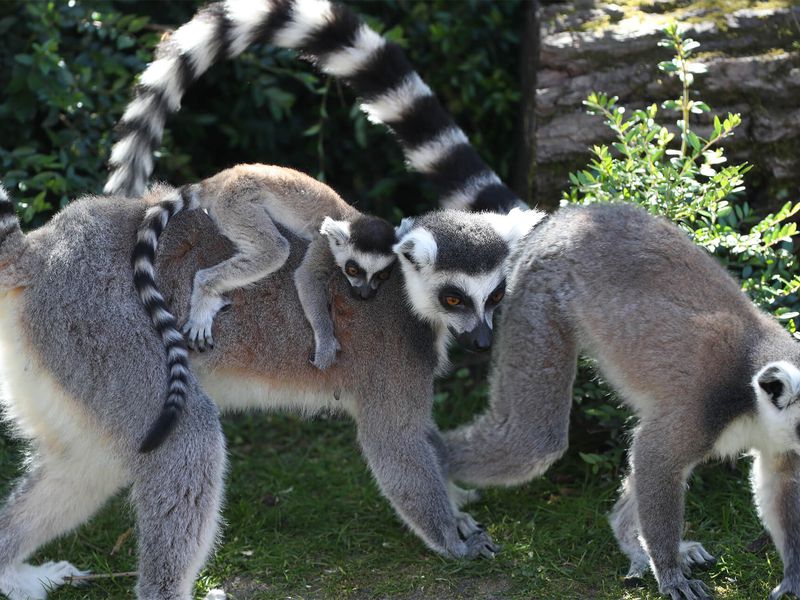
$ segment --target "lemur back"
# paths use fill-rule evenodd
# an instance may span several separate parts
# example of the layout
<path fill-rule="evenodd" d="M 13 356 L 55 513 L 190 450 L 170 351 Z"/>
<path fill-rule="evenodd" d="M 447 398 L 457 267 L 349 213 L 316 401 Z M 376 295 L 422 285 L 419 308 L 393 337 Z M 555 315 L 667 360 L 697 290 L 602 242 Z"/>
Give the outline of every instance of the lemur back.
<path fill-rule="evenodd" d="M 314 364 L 321 369 L 329 368 L 339 348 L 328 308 L 328 281 L 337 263 L 363 298 L 371 297 L 388 277 L 395 259 L 392 248 L 395 239 L 393 227 L 382 219 L 363 215 L 343 200 L 329 187 L 300 172 L 280 167 L 254 164 L 235 166 L 197 184 L 184 186 L 148 209 L 138 233 L 133 258 L 135 287 L 165 345 L 169 370 L 167 398 L 163 410 L 142 443 L 142 451 L 151 451 L 161 443 L 175 423 L 185 405 L 189 355 L 176 321 L 156 284 L 154 263 L 159 237 L 171 218 L 183 210 L 205 209 L 220 231 L 236 248 L 234 255 L 220 263 L 196 272 L 191 298 L 189 316 L 183 328 L 190 347 L 203 351 L 213 348 L 212 327 L 215 315 L 227 304 L 225 294 L 258 281 L 281 267 L 289 255 L 289 244 L 279 227 L 311 242 L 304 260 L 295 273 L 296 287 L 307 318 L 314 332 L 315 344 Z"/>
<path fill-rule="evenodd" d="M 614 534 L 631 563 L 628 577 L 640 579 L 652 564 L 661 592 L 691 600 L 709 597 L 703 583 L 684 574 L 694 567 L 709 564 L 714 559 L 699 543 L 682 540 L 684 486 L 695 464 L 714 456 L 735 457 L 742 451 L 755 451 L 753 493 L 762 518 L 784 560 L 785 578 L 774 597 L 800 590 L 800 512 L 800 349 L 800 345 L 776 320 L 757 309 L 715 259 L 672 224 L 628 205 L 562 208 L 530 236 L 509 278 L 509 289 L 493 357 L 490 409 L 471 425 L 447 434 L 452 478 L 477 485 L 515 485 L 541 474 L 565 452 L 577 356 L 582 350 L 595 359 L 600 371 L 638 418 L 630 453 L 630 471 L 610 519 Z"/>

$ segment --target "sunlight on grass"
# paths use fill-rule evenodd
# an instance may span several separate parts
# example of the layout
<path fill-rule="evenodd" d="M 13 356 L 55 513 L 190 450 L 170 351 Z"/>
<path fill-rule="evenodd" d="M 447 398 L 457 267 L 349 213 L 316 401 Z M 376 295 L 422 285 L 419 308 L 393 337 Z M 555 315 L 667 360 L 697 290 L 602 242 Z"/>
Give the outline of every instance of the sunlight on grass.
<path fill-rule="evenodd" d="M 223 540 L 198 581 L 197 593 L 223 585 L 235 600 L 278 599 L 318 599 L 477 600 L 485 598 L 553 600 L 584 599 L 659 599 L 654 580 L 648 577 L 643 588 L 625 589 L 621 580 L 627 566 L 606 522 L 606 514 L 615 500 L 617 482 L 594 474 L 576 455 L 566 457 L 544 478 L 518 488 L 489 490 L 470 510 L 504 548 L 495 559 L 466 562 L 446 560 L 432 553 L 402 524 L 378 492 L 357 449 L 353 425 L 347 420 L 329 419 L 307 422 L 288 416 L 255 415 L 225 418 L 231 454 Z M 731 600 L 762 598 L 780 581 L 781 564 L 771 544 L 759 541 L 762 531 L 751 505 L 744 460 L 735 468 L 713 464 L 698 469 L 687 497 L 687 538 L 702 540 L 719 561 L 710 571 L 698 574 L 715 592 L 717 598 Z M 136 570 L 135 535 L 123 539 L 116 553 L 111 551 L 133 522 L 132 511 L 125 498 L 117 498 L 87 526 L 42 549 L 34 560 L 67 559 L 96 573 L 115 573 Z M 52 595 L 53 600 L 132 598 L 133 577 L 102 580 L 81 588 L 65 588 Z M 16 474 L 20 448 L 0 439 L 3 462 L 0 478 L 4 493 Z"/>

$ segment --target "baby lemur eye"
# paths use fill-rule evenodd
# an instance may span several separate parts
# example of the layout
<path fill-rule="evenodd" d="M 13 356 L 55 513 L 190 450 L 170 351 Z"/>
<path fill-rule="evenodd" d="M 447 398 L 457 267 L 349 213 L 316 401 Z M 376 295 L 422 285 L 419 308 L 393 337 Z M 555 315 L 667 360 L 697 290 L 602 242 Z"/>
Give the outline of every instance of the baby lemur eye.
<path fill-rule="evenodd" d="M 391 268 L 388 268 L 384 270 L 377 273 L 377 275 L 378 279 L 384 281 L 388 280 L 391 274 Z"/>
<path fill-rule="evenodd" d="M 488 302 L 490 304 L 498 304 L 503 298 L 505 294 L 505 280 L 497 286 L 494 291 L 490 294 Z"/>
<path fill-rule="evenodd" d="M 349 275 L 353 277 L 359 276 L 362 272 L 362 270 L 356 263 L 352 261 L 348 261 L 345 266 L 345 272 Z"/>

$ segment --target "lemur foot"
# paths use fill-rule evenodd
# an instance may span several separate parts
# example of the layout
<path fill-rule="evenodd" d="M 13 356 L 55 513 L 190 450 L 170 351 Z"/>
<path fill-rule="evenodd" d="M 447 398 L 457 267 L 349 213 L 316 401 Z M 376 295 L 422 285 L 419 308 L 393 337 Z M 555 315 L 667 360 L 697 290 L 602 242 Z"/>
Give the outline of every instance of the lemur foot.
<path fill-rule="evenodd" d="M 773 589 L 768 598 L 768 600 L 777 600 L 785 596 L 790 595 L 797 598 L 800 598 L 800 579 L 796 578 L 784 578 L 782 582 L 778 586 Z"/>
<path fill-rule="evenodd" d="M 713 596 L 705 583 L 699 580 L 678 576 L 670 578 L 669 582 L 662 582 L 659 588 L 660 594 L 669 595 L 672 600 L 713 600 Z"/>
<path fill-rule="evenodd" d="M 50 591 L 68 582 L 71 577 L 88 574 L 88 572 L 79 570 L 67 561 L 51 562 L 36 566 L 23 563 L 7 569 L 0 575 L 0 592 L 10 600 L 45 600 Z"/>
<path fill-rule="evenodd" d="M 227 600 L 227 596 L 223 589 L 211 589 L 207 594 L 203 600 Z"/>
<path fill-rule="evenodd" d="M 329 338 L 320 340 L 316 343 L 315 354 L 311 363 L 317 368 L 324 371 L 335 362 L 337 353 L 342 348 L 334 335 Z"/>
<path fill-rule="evenodd" d="M 457 528 L 462 540 L 466 540 L 472 536 L 485 531 L 484 527 L 480 523 L 476 522 L 470 514 L 463 512 L 456 513 Z"/>
<path fill-rule="evenodd" d="M 688 576 L 695 568 L 703 570 L 712 567 L 716 562 L 716 558 L 706 551 L 701 543 L 694 541 L 681 541 L 679 549 L 679 561 L 684 574 Z"/>
<path fill-rule="evenodd" d="M 650 570 L 649 560 L 646 554 L 642 553 L 642 556 L 631 560 L 628 572 L 623 579 L 622 586 L 628 588 L 639 587 L 644 585 L 645 574 Z"/>
<path fill-rule="evenodd" d="M 213 347 L 212 325 L 216 314 L 231 303 L 225 299 L 217 296 L 203 296 L 197 297 L 193 295 L 189 317 L 182 329 L 190 349 L 202 352 Z"/>
<path fill-rule="evenodd" d="M 485 558 L 494 558 L 496 554 L 501 550 L 500 546 L 494 543 L 488 533 L 481 529 L 478 530 L 463 541 L 468 548 L 464 557 L 471 560 L 481 556 Z"/>

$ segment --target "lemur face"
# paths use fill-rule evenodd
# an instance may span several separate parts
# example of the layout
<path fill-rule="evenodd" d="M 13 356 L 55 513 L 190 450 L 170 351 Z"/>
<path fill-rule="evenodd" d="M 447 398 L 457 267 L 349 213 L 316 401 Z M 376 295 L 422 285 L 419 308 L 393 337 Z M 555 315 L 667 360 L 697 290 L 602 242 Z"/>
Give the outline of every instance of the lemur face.
<path fill-rule="evenodd" d="M 800 369 L 788 361 L 778 361 L 768 364 L 759 371 L 753 379 L 753 386 L 756 392 L 758 413 L 768 432 L 772 445 L 784 450 L 794 450 L 800 453 Z"/>
<path fill-rule="evenodd" d="M 491 347 L 493 314 L 505 295 L 507 258 L 520 239 L 541 217 L 539 212 L 535 220 L 520 211 L 513 211 L 508 215 L 488 213 L 471 213 L 449 210 L 429 214 L 415 219 L 405 219 L 397 231 L 398 242 L 395 247 L 404 277 L 408 300 L 419 317 L 427 321 L 440 331 L 448 331 L 465 348 L 476 351 L 486 351 Z"/>
<path fill-rule="evenodd" d="M 362 216 L 353 221 L 337 221 L 330 218 L 325 218 L 319 232 L 327 237 L 335 262 L 349 282 L 353 298 L 367 300 L 375 296 L 382 283 L 390 278 L 396 258 L 391 249 L 395 241 L 394 228 L 387 222 L 375 217 Z"/>

